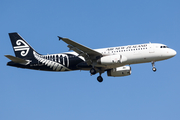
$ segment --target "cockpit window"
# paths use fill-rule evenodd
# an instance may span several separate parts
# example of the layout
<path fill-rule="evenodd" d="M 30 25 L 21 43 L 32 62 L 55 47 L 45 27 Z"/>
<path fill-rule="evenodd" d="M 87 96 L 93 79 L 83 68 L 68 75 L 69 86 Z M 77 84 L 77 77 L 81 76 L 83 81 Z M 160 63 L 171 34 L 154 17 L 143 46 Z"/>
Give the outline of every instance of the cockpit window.
<path fill-rule="evenodd" d="M 168 46 L 160 46 L 160 48 L 168 48 Z"/>

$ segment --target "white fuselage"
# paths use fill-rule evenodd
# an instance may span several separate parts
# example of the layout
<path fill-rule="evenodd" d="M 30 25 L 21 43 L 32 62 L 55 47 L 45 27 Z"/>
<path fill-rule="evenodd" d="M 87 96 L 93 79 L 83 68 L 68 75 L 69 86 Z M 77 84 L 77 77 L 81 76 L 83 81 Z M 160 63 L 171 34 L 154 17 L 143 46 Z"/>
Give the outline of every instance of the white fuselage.
<path fill-rule="evenodd" d="M 172 49 L 167 47 L 166 45 L 157 43 L 149 43 L 145 44 L 141 44 L 133 45 L 124 46 L 114 47 L 98 49 L 93 49 L 96 51 L 102 54 L 104 55 L 102 56 L 118 55 L 122 55 L 126 57 L 127 59 L 127 61 L 123 62 L 124 63 L 110 64 L 105 67 L 108 68 L 113 68 L 125 65 L 135 64 L 142 63 L 159 61 L 163 60 L 168 59 L 176 55 L 176 51 Z M 77 55 L 75 52 L 69 52 L 72 54 Z M 95 65 L 99 67 L 103 66 L 104 67 L 103 65 Z M 83 57 L 79 57 L 85 61 Z"/>

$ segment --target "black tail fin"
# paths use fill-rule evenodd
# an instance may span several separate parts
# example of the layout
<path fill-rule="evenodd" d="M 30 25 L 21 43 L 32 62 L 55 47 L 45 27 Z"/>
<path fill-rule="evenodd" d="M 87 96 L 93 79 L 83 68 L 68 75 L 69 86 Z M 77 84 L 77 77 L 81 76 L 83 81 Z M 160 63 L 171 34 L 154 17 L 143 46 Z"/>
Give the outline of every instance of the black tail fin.
<path fill-rule="evenodd" d="M 33 51 L 35 52 L 35 51 L 22 37 L 17 33 L 9 33 L 9 36 L 11 40 L 12 46 L 14 50 L 16 57 L 26 59 L 32 59 L 34 58 Z"/>

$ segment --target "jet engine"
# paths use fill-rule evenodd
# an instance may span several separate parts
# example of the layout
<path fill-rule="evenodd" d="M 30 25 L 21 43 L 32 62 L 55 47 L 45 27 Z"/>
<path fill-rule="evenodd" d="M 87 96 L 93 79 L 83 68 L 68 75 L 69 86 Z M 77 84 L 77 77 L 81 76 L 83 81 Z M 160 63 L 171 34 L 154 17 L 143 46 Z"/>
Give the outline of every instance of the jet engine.
<path fill-rule="evenodd" d="M 106 56 L 102 57 L 99 59 L 97 61 L 98 64 L 106 65 L 113 64 L 122 63 L 128 60 L 127 59 L 125 56 L 121 55 L 109 55 L 111 56 Z"/>
<path fill-rule="evenodd" d="M 110 76 L 116 77 L 125 76 L 131 75 L 131 67 L 129 66 L 123 66 L 121 67 L 114 68 L 112 69 L 107 71 L 107 75 Z"/>

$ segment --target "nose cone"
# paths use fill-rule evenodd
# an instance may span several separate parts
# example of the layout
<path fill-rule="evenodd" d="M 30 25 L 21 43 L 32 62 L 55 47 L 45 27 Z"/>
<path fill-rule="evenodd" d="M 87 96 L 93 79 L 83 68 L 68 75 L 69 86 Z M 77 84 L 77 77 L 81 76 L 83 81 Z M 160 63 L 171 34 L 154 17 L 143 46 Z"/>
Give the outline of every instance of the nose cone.
<path fill-rule="evenodd" d="M 168 59 L 173 57 L 178 53 L 176 51 L 170 48 L 166 48 L 168 49 L 164 49 L 160 52 L 162 52 L 161 57 L 163 59 Z"/>
<path fill-rule="evenodd" d="M 171 49 L 168 51 L 168 53 L 170 57 L 174 57 L 177 53 L 175 50 Z"/>
<path fill-rule="evenodd" d="M 172 50 L 171 53 L 173 57 L 178 53 L 174 50 Z"/>

